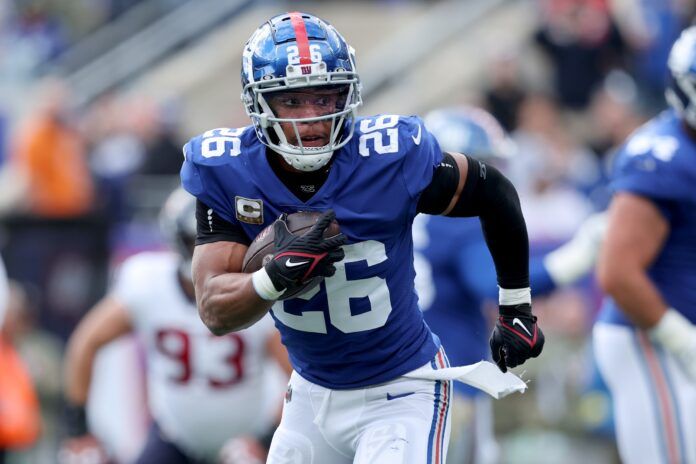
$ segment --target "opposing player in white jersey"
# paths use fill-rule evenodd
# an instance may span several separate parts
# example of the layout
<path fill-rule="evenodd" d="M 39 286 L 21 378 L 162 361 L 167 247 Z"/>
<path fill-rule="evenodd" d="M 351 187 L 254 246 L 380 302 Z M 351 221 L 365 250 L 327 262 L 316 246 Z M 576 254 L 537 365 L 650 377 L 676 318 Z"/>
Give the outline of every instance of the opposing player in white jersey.
<path fill-rule="evenodd" d="M 217 462 L 219 452 L 225 442 L 237 436 L 271 436 L 281 398 L 267 398 L 267 359 L 275 359 L 288 374 L 290 368 L 277 331 L 269 316 L 247 330 L 220 336 L 213 335 L 201 321 L 195 306 L 191 278 L 191 259 L 196 230 L 195 199 L 181 189 L 170 195 L 162 213 L 163 232 L 171 236 L 178 252 L 144 252 L 127 259 L 123 264 L 112 289 L 83 320 L 70 338 L 65 365 L 65 388 L 68 404 L 68 425 L 71 438 L 62 449 L 61 458 L 64 462 L 79 462 L 79 455 L 95 451 L 86 421 L 84 406 L 88 396 L 94 358 L 100 348 L 124 334 L 134 331 L 144 345 L 146 355 L 148 403 L 154 421 L 145 446 L 137 462 L 144 464 L 162 463 Z"/>
<path fill-rule="evenodd" d="M 612 178 L 614 194 L 609 211 L 608 233 L 599 260 L 598 273 L 600 284 L 609 295 L 594 329 L 594 346 L 599 367 L 613 397 L 618 445 L 622 460 L 628 464 L 663 464 L 696 463 L 696 26 L 683 32 L 672 48 L 668 63 L 672 80 L 666 93 L 671 108 L 650 121 L 631 136 L 616 156 Z"/>

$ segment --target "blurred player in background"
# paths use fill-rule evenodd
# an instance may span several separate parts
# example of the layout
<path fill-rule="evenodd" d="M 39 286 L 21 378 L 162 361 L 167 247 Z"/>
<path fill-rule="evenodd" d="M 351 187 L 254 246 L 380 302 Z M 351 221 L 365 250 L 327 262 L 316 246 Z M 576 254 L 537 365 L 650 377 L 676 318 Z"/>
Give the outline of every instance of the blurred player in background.
<path fill-rule="evenodd" d="M 41 428 L 41 421 L 39 404 L 33 384 L 25 365 L 13 344 L 13 320 L 16 316 L 10 302 L 11 287 L 8 281 L 4 264 L 0 258 L 0 464 L 5 463 L 5 452 L 9 450 L 25 448 L 35 443 L 39 436 Z"/>
<path fill-rule="evenodd" d="M 463 154 L 442 152 L 419 118 L 390 115 L 356 118 L 355 111 L 361 103 L 360 84 L 352 49 L 332 26 L 315 16 L 296 12 L 275 16 L 256 30 L 244 47 L 242 68 L 243 102 L 254 126 L 237 129 L 213 129 L 186 143 L 181 183 L 198 198 L 199 230 L 192 266 L 200 315 L 215 334 L 238 330 L 255 323 L 271 309 L 294 367 L 281 423 L 273 439 L 268 462 L 333 463 L 442 463 L 448 446 L 451 379 L 441 372 L 448 365 L 442 346 L 424 322 L 415 295 L 411 224 L 418 212 L 454 216 L 479 216 L 494 260 L 500 292 L 500 315 L 491 339 L 493 357 L 502 372 L 540 354 L 544 339 L 531 310 L 526 229 L 515 188 L 498 170 Z M 275 236 L 275 253 L 264 267 L 251 274 L 240 273 L 249 242 L 272 223 Z M 306 210 L 324 212 L 313 228 L 302 236 L 289 233 L 283 214 Z M 326 279 L 299 297 L 278 302 L 316 276 Z M 335 216 L 343 233 L 328 239 L 322 235 Z"/>
<path fill-rule="evenodd" d="M 269 316 L 249 329 L 219 337 L 213 336 L 200 320 L 195 306 L 193 285 L 191 281 L 191 260 L 196 232 L 195 199 L 181 189 L 171 194 L 161 213 L 161 224 L 176 252 L 144 252 L 124 261 L 113 289 L 81 322 L 70 339 L 65 362 L 65 390 L 68 403 L 68 424 L 70 439 L 65 442 L 59 457 L 62 463 L 78 463 L 90 456 L 106 458 L 97 441 L 90 433 L 85 415 L 95 354 L 106 344 L 127 333 L 135 332 L 143 342 L 146 354 L 148 398 L 150 411 L 154 420 L 145 446 L 137 462 L 143 464 L 217 462 L 221 448 L 228 440 L 244 436 L 270 439 L 275 425 L 274 411 L 263 405 L 275 399 L 266 397 L 268 378 L 264 360 L 272 357 L 289 375 L 290 369 L 286 352 Z M 255 451 L 259 462 L 263 462 L 264 450 Z"/>
<path fill-rule="evenodd" d="M 447 348 L 450 362 L 455 365 L 472 364 L 488 357 L 489 320 L 485 315 L 484 304 L 496 300 L 495 267 L 478 220 L 471 218 L 450 219 L 437 216 L 419 215 L 413 223 L 417 291 L 426 322 Z M 484 110 L 471 107 L 458 107 L 432 111 L 425 118 L 425 123 L 444 151 L 464 153 L 503 170 L 514 155 L 514 145 L 495 118 Z M 499 458 L 494 436 L 491 398 L 479 390 L 464 384 L 456 383 L 452 419 L 452 437 L 448 458 L 451 463 L 496 463 Z M 545 256 L 532 259 L 530 263 L 530 282 L 533 296 L 548 294 L 559 286 L 572 284 L 589 273 L 593 268 L 606 221 L 602 214 L 590 217 L 569 242 Z"/>
<path fill-rule="evenodd" d="M 696 170 L 696 27 L 691 27 L 683 32 L 672 48 L 668 62 L 671 80 L 665 95 L 672 108 L 659 115 L 635 132 L 616 155 L 612 183 L 614 194 L 610 208 L 608 232 L 599 260 L 598 273 L 600 283 L 608 295 L 594 330 L 594 345 L 599 367 L 613 397 L 618 445 L 622 460 L 628 464 L 647 463 L 696 463 L 696 325 Z"/>
<path fill-rule="evenodd" d="M 0 328 L 2 328 L 9 301 L 9 285 L 6 271 L 4 263 L 1 257 L 0 259 Z"/>

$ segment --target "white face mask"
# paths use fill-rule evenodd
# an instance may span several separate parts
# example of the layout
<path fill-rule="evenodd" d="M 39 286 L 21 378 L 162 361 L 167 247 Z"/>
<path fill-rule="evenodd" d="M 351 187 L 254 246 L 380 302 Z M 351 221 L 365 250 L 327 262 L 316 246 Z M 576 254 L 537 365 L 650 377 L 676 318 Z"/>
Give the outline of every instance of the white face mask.
<path fill-rule="evenodd" d="M 270 86 L 268 80 L 249 85 L 245 95 L 253 95 L 251 104 L 247 105 L 247 112 L 258 129 L 257 134 L 262 143 L 281 155 L 288 164 L 301 171 L 315 171 L 326 165 L 330 160 L 334 152 L 347 144 L 353 135 L 357 107 L 361 104 L 358 89 L 357 76 L 353 73 L 343 73 L 347 75 L 331 81 L 330 87 L 324 80 L 323 85 L 319 85 L 309 80 L 302 85 L 296 84 L 292 87 Z M 303 136 L 307 131 L 299 125 L 312 123 L 325 124 L 319 136 L 324 139 L 320 146 L 313 146 L 309 143 L 303 143 Z M 315 110 L 294 111 L 292 105 L 300 105 Z M 331 89 L 343 87 L 343 92 L 332 92 Z M 259 88 L 262 83 L 264 88 Z"/>

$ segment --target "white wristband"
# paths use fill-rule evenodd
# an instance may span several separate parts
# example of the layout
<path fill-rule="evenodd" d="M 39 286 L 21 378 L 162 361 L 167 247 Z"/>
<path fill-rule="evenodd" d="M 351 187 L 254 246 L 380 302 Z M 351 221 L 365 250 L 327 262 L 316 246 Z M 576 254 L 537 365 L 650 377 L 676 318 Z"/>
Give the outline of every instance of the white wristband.
<path fill-rule="evenodd" d="M 499 286 L 499 305 L 506 305 L 531 304 L 531 291 L 530 287 L 523 288 L 517 289 L 506 289 Z"/>
<path fill-rule="evenodd" d="M 648 333 L 652 339 L 660 343 L 668 349 L 676 351 L 693 343 L 696 330 L 693 324 L 680 313 L 672 308 L 668 308 L 667 312 L 663 315 L 656 325 L 648 330 Z"/>
<path fill-rule="evenodd" d="M 273 284 L 264 267 L 252 274 L 252 283 L 256 292 L 262 299 L 270 301 L 278 299 L 286 290 L 278 291 Z"/>

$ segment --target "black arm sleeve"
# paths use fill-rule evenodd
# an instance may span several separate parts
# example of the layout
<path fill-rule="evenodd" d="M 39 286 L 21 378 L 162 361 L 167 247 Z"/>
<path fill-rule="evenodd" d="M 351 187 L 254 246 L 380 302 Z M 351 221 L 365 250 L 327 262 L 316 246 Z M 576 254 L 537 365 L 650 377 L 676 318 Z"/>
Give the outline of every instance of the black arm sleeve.
<path fill-rule="evenodd" d="M 210 208 L 198 199 L 196 205 L 197 232 L 196 245 L 223 241 L 229 241 L 249 245 L 251 242 L 240 227 L 233 224 L 223 219 Z"/>
<path fill-rule="evenodd" d="M 438 215 L 444 212 L 456 192 L 459 182 L 459 169 L 456 162 L 450 153 L 445 152 L 442 160 L 436 169 L 430 184 L 421 193 L 417 207 L 418 212 L 427 214 Z"/>
<path fill-rule="evenodd" d="M 466 181 L 461 195 L 448 216 L 459 217 L 479 216 L 483 230 L 485 239 L 494 261 L 500 287 L 509 289 L 529 287 L 529 250 L 527 230 L 517 193 L 511 182 L 498 170 L 467 155 L 468 169 Z M 447 207 L 458 185 L 459 173 L 456 163 L 449 154 L 437 169 L 430 185 L 424 190 L 419 201 L 418 211 L 433 214 L 442 213 Z M 446 163 L 452 167 L 443 167 Z M 454 177 L 451 171 L 456 171 Z"/>

